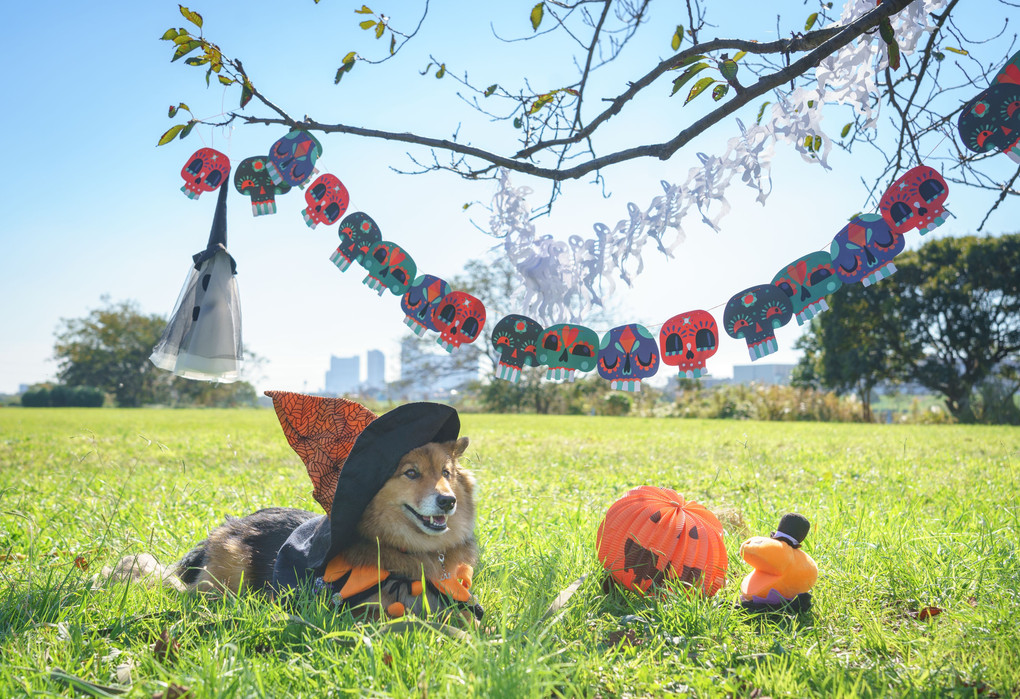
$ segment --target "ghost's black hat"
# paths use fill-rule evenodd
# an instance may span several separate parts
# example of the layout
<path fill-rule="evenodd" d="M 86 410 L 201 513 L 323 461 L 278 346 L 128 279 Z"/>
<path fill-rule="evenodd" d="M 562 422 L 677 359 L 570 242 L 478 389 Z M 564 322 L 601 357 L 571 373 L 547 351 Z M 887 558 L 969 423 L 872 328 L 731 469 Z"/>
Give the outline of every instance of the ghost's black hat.
<path fill-rule="evenodd" d="M 794 548 L 799 548 L 806 537 L 810 529 L 810 522 L 802 515 L 795 513 L 788 513 L 782 517 L 777 531 L 772 533 L 771 538 L 783 541 L 789 544 Z"/>
<path fill-rule="evenodd" d="M 294 586 L 311 571 L 321 571 L 328 561 L 358 540 L 357 525 L 370 502 L 396 470 L 400 458 L 410 451 L 431 442 L 446 442 L 458 439 L 460 425 L 457 410 L 447 405 L 421 402 L 402 405 L 372 421 L 358 437 L 340 472 L 330 515 L 308 520 L 293 531 L 278 553 L 274 571 L 274 586 Z"/>

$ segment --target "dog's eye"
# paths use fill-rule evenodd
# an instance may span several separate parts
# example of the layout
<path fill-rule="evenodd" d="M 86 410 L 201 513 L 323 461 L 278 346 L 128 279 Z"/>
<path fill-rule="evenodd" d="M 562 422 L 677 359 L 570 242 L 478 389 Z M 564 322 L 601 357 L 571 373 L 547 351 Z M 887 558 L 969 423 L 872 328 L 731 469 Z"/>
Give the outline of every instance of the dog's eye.
<path fill-rule="evenodd" d="M 410 479 L 417 479 L 420 475 L 418 471 L 414 468 L 410 468 L 406 470 L 402 474 Z"/>
<path fill-rule="evenodd" d="M 444 468 L 442 472 L 443 477 L 446 478 L 450 478 L 451 474 L 450 470 L 445 468 Z"/>

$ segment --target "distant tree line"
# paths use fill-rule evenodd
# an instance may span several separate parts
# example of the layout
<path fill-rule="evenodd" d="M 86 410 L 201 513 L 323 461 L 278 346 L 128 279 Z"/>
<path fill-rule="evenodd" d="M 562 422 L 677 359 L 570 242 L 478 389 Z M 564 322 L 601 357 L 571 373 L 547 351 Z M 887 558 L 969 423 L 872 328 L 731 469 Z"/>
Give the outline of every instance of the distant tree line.
<path fill-rule="evenodd" d="M 213 406 L 218 407 L 255 406 L 257 395 L 253 386 L 247 381 L 224 384 L 182 379 L 157 368 L 147 359 L 166 326 L 166 318 L 157 314 L 144 315 L 133 301 L 112 302 L 108 297 L 102 297 L 103 307 L 92 310 L 83 318 L 62 319 L 56 333 L 54 352 L 58 365 L 57 375 L 62 385 L 49 390 L 49 405 L 57 405 L 62 396 L 91 391 L 110 394 L 118 407 L 135 407 L 148 404 Z M 246 364 L 257 369 L 264 360 L 251 353 L 246 353 Z M 46 396 L 38 391 L 39 395 L 29 396 L 29 402 L 45 403 Z"/>
<path fill-rule="evenodd" d="M 33 387 L 21 395 L 21 405 L 25 407 L 103 407 L 107 394 L 101 389 L 90 386 L 67 386 L 59 385 L 50 387 L 45 385 Z"/>

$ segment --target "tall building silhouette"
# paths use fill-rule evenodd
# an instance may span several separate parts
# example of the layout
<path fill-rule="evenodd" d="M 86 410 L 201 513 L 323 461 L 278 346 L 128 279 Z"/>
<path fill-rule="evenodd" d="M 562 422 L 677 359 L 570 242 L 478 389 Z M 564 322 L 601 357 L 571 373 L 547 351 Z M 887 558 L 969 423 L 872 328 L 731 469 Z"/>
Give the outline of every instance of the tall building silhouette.
<path fill-rule="evenodd" d="M 366 355 L 367 373 L 366 384 L 368 388 L 375 389 L 385 388 L 385 356 L 383 352 L 379 350 L 369 350 Z"/>
<path fill-rule="evenodd" d="M 354 391 L 360 383 L 360 356 L 346 357 L 331 356 L 330 363 L 330 369 L 326 372 L 325 383 L 325 392 L 337 395 Z"/>

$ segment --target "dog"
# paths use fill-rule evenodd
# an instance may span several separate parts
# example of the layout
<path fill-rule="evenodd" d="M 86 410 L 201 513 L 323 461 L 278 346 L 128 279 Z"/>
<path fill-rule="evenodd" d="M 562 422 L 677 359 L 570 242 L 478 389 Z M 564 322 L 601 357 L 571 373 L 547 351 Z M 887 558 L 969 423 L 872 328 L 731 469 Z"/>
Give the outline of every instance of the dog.
<path fill-rule="evenodd" d="M 342 552 L 341 568 L 350 571 L 383 571 L 379 578 L 355 595 L 344 595 L 340 602 L 360 615 L 374 616 L 384 609 L 391 617 L 408 613 L 423 615 L 428 611 L 460 606 L 480 617 L 480 609 L 469 592 L 471 572 L 477 561 L 477 546 L 474 532 L 475 510 L 475 476 L 459 462 L 470 442 L 466 436 L 453 441 L 427 443 L 404 454 L 393 473 L 372 498 L 357 523 L 357 536 Z M 155 573 L 169 586 L 190 592 L 225 593 L 259 592 L 271 597 L 277 592 L 272 585 L 278 553 L 298 526 L 323 516 L 300 509 L 273 507 L 239 518 L 230 517 L 166 571 L 146 567 L 138 557 L 125 557 L 111 574 L 114 579 L 139 578 Z M 314 582 L 316 589 L 326 586 L 329 569 Z"/>

